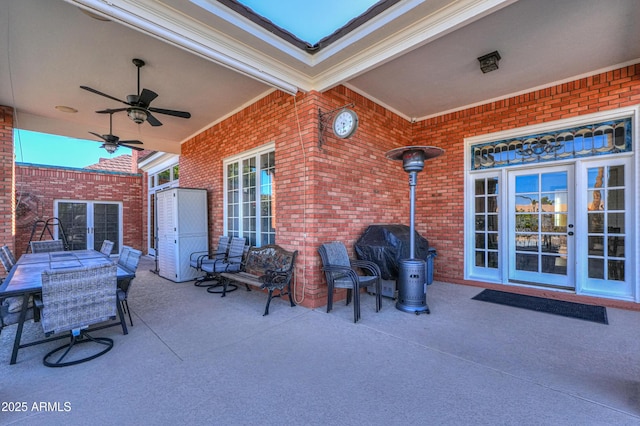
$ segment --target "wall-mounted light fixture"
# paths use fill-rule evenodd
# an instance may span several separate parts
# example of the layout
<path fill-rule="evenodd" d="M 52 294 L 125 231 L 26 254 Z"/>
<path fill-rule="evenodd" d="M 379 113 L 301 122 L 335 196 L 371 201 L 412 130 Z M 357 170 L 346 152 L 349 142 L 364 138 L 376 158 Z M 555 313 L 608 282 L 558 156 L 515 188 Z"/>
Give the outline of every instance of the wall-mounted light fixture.
<path fill-rule="evenodd" d="M 484 74 L 498 69 L 498 63 L 501 57 L 498 51 L 495 51 L 477 58 L 480 63 L 480 68 Z"/>

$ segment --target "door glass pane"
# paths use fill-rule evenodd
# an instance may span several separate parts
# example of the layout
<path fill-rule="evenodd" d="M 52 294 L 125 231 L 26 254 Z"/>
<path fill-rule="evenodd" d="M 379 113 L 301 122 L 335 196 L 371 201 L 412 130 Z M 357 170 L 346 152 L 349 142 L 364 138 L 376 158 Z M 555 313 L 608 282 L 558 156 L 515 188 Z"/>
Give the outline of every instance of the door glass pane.
<path fill-rule="evenodd" d="M 58 205 L 58 215 L 66 237 L 69 250 L 82 250 L 87 249 L 87 203 L 60 202 Z M 58 239 L 62 239 L 61 234 Z"/>
<path fill-rule="evenodd" d="M 109 240 L 115 243 L 111 253 L 120 253 L 119 240 L 119 236 L 120 232 L 119 227 L 119 205 L 113 204 L 94 203 L 93 208 L 94 212 L 93 216 L 94 224 L 94 249 L 99 251 L 104 240 Z"/>
<path fill-rule="evenodd" d="M 561 275 L 567 275 L 567 237 L 568 197 L 568 171 L 564 171 L 515 176 L 515 239 L 516 261 L 515 270 L 521 271 Z"/>
<path fill-rule="evenodd" d="M 625 208 L 624 165 L 618 166 L 610 166 L 594 167 L 587 170 L 588 181 L 587 196 L 588 202 L 587 209 L 588 235 L 587 239 L 588 271 L 588 278 L 619 281 L 625 281 L 625 245 L 626 239 Z"/>
<path fill-rule="evenodd" d="M 538 256 L 529 254 L 516 253 L 516 268 L 517 270 L 534 272 L 538 272 Z"/>

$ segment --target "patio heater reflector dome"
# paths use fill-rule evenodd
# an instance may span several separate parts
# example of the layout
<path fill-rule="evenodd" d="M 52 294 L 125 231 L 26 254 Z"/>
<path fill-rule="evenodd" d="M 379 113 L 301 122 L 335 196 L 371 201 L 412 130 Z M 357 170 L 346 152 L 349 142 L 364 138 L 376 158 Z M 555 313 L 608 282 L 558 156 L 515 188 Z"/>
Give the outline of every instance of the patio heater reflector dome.
<path fill-rule="evenodd" d="M 403 259 L 399 261 L 398 290 L 398 300 L 395 308 L 405 312 L 412 312 L 417 315 L 423 312 L 430 313 L 426 300 L 427 281 L 426 260 L 415 258 L 415 189 L 417 182 L 417 173 L 423 170 L 425 160 L 437 157 L 444 153 L 443 149 L 431 146 L 407 146 L 388 151 L 385 156 L 389 159 L 403 162 L 403 169 L 409 174 L 410 196 L 410 242 L 409 259 Z"/>

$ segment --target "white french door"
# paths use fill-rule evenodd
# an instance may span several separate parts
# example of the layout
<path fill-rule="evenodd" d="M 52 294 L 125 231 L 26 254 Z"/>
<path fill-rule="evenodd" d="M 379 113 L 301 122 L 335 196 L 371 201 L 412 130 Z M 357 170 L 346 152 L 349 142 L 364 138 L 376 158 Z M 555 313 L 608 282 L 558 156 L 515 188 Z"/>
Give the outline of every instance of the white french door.
<path fill-rule="evenodd" d="M 510 282 L 528 284 L 541 285 L 571 289 L 575 289 L 575 216 L 574 167 L 570 165 L 558 166 L 508 172 L 508 229 L 509 265 L 508 278 Z"/>
<path fill-rule="evenodd" d="M 122 203 L 114 202 L 82 201 L 66 200 L 56 200 L 55 205 L 55 214 L 61 222 L 70 250 L 80 250 L 90 248 L 100 250 L 103 240 L 109 240 L 114 242 L 114 247 L 112 253 L 119 253 L 121 244 L 122 226 Z M 58 233 L 55 238 L 62 238 Z"/>
<path fill-rule="evenodd" d="M 639 107 L 600 113 L 465 139 L 467 146 L 465 162 L 468 171 L 465 189 L 465 279 L 508 285 L 522 285 L 557 289 L 577 294 L 640 302 L 639 247 L 637 237 L 640 220 L 640 191 L 637 178 L 640 162 L 636 152 Z"/>

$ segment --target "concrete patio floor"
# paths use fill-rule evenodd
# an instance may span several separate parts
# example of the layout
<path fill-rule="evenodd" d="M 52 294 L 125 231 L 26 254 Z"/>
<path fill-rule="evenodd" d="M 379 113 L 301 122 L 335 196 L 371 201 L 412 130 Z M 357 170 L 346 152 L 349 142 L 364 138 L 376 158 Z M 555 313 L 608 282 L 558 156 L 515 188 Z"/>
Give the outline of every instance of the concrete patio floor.
<path fill-rule="evenodd" d="M 357 325 L 352 322 L 352 308 L 339 301 L 329 315 L 324 309 L 290 308 L 286 300 L 275 299 L 268 316 L 262 317 L 266 294 L 241 288 L 224 298 L 187 283 L 173 283 L 149 272 L 155 265 L 146 257 L 141 263 L 129 297 L 134 323 L 126 337 L 117 326 L 95 334 L 114 338 L 115 346 L 108 354 L 87 363 L 55 370 L 42 365 L 42 356 L 63 341 L 21 349 L 16 365 L 9 365 L 15 326 L 6 327 L 0 336 L 0 424 L 37 425 L 186 424 L 209 425 L 400 425 L 412 424 L 457 425 L 640 425 L 640 312 L 608 308 L 609 325 L 600 324 L 471 300 L 482 289 L 437 282 L 428 288 L 428 301 L 432 314 L 416 316 L 395 309 L 393 301 L 383 297 L 383 310 L 375 314 L 373 295 L 362 295 L 362 319 Z M 28 322 L 25 333 L 33 338 L 42 334 L 40 323 Z M 26 403 L 27 411 L 13 412 L 11 403 Z"/>

